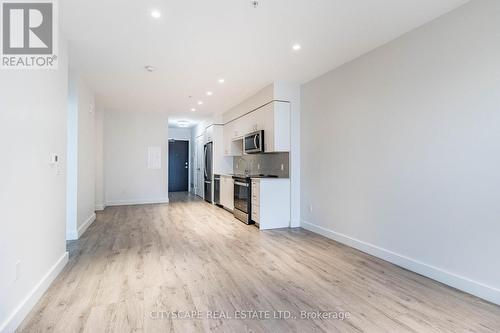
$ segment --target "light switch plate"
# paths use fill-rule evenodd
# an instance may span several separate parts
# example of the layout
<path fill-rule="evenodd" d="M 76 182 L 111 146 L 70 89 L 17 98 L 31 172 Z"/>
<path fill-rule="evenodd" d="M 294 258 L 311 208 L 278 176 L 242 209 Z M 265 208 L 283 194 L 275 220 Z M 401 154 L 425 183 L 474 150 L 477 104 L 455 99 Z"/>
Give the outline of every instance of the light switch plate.
<path fill-rule="evenodd" d="M 57 164 L 59 162 L 59 158 L 58 154 L 54 153 L 53 152 L 50 156 L 50 164 Z"/>

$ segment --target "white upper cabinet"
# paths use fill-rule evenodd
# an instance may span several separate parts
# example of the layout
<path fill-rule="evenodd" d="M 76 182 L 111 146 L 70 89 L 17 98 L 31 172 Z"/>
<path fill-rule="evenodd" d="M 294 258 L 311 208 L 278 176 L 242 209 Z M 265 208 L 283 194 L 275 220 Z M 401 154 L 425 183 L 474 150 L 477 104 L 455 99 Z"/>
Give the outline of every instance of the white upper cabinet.
<path fill-rule="evenodd" d="M 235 128 L 236 122 L 231 122 L 223 126 L 224 156 L 242 156 L 243 152 L 242 153 L 243 145 L 243 140 L 241 136 L 235 136 Z"/>
<path fill-rule="evenodd" d="M 207 128 L 206 129 L 204 133 L 204 144 L 215 141 L 214 140 L 214 125 L 212 125 Z"/>
<path fill-rule="evenodd" d="M 214 174 L 225 174 L 232 173 L 233 169 L 233 163 L 232 159 L 225 156 L 225 144 L 223 136 L 223 125 L 213 125 L 206 130 L 211 129 L 211 133 L 208 134 L 208 136 L 212 136 L 213 148 L 213 168 Z"/>
<path fill-rule="evenodd" d="M 213 145 L 213 159 L 213 174 L 228 174 L 233 172 L 233 163 L 232 159 L 226 156 L 234 156 L 225 153 L 226 145 L 225 136 L 224 134 L 225 126 L 217 124 L 212 124 L 204 130 L 202 135 L 200 137 L 203 141 L 203 145 L 204 145 L 212 141 Z"/>
<path fill-rule="evenodd" d="M 273 102 L 264 108 L 256 111 L 260 113 L 258 117 L 259 121 L 259 129 L 264 130 L 264 140 L 265 152 L 290 152 L 290 123 L 291 119 L 290 110 L 290 103 L 282 102 Z M 270 109 L 263 110 L 268 107 Z"/>
<path fill-rule="evenodd" d="M 240 120 L 243 118 L 240 118 L 232 122 L 232 137 L 233 139 L 237 138 L 241 138 L 245 133 L 244 124 L 244 122 Z"/>
<path fill-rule="evenodd" d="M 239 118 L 224 125 L 224 154 L 227 156 L 242 156 L 242 142 L 241 138 L 245 135 L 257 131 L 264 130 L 264 147 L 265 152 L 290 152 L 290 103 L 286 102 L 275 102 L 268 103 L 268 104 Z"/>
<path fill-rule="evenodd" d="M 224 151 L 224 155 L 227 156 L 233 156 L 231 153 L 231 144 L 233 136 L 232 133 L 234 127 L 232 122 L 223 126 L 223 133 Z"/>
<path fill-rule="evenodd" d="M 248 114 L 243 117 L 243 135 L 245 135 L 260 130 L 263 124 L 262 123 L 258 118 L 259 114 L 258 115 L 260 109 L 259 109 Z"/>

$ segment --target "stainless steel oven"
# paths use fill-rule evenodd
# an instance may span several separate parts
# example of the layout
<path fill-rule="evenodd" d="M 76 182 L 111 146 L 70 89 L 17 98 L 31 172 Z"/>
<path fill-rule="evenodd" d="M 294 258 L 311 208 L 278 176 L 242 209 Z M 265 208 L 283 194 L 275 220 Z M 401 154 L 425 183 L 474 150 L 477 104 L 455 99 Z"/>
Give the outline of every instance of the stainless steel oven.
<path fill-rule="evenodd" d="M 247 224 L 252 224 L 251 215 L 251 179 L 243 176 L 234 176 L 234 208 L 233 212 L 235 217 L 241 221 Z"/>
<path fill-rule="evenodd" d="M 264 131 L 262 130 L 246 135 L 244 138 L 244 152 L 247 154 L 261 153 L 264 152 Z"/>

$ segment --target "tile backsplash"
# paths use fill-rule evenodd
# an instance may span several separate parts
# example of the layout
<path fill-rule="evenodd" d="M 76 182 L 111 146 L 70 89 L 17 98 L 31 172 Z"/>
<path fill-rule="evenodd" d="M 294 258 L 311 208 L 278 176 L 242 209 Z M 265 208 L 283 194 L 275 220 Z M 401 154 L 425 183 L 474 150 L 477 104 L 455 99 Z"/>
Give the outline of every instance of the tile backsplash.
<path fill-rule="evenodd" d="M 233 170 L 234 174 L 244 174 L 255 175 L 260 174 L 271 175 L 275 175 L 281 178 L 289 178 L 289 153 L 267 153 L 265 154 L 256 154 L 246 155 L 239 157 L 234 157 Z"/>

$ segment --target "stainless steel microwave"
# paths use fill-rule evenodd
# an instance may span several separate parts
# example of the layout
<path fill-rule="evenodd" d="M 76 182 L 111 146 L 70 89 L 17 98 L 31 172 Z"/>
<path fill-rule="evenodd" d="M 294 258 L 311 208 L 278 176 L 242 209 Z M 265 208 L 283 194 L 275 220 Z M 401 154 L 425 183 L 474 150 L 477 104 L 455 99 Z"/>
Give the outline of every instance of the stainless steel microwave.
<path fill-rule="evenodd" d="M 264 152 L 264 131 L 262 130 L 246 135 L 244 138 L 244 150 L 245 154 L 249 154 L 262 153 Z"/>

